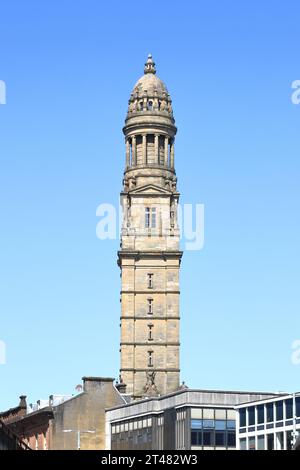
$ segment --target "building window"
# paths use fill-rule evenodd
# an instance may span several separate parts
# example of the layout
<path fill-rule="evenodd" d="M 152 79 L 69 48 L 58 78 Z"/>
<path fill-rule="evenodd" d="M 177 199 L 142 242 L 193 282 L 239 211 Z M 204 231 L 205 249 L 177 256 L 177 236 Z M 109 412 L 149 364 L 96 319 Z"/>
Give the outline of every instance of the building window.
<path fill-rule="evenodd" d="M 141 101 L 140 104 L 140 109 L 142 112 L 143 108 L 143 101 Z"/>
<path fill-rule="evenodd" d="M 273 433 L 271 434 L 267 434 L 267 450 L 274 450 L 274 435 Z"/>
<path fill-rule="evenodd" d="M 201 419 L 192 419 L 191 422 L 191 426 L 193 430 L 202 429 L 202 426 L 203 424 Z"/>
<path fill-rule="evenodd" d="M 151 289 L 153 288 L 153 273 L 149 273 L 147 274 L 148 278 L 148 288 Z"/>
<path fill-rule="evenodd" d="M 220 446 L 224 447 L 225 445 L 225 436 L 226 436 L 225 432 L 217 431 L 216 430 L 215 437 L 215 446 Z"/>
<path fill-rule="evenodd" d="M 255 437 L 249 437 L 249 450 L 255 450 Z"/>
<path fill-rule="evenodd" d="M 276 434 L 276 442 L 277 440 L 276 446 L 276 450 L 284 450 L 284 436 L 283 432 L 280 432 Z"/>
<path fill-rule="evenodd" d="M 240 450 L 246 450 L 247 448 L 247 443 L 246 438 L 242 438 L 241 440 L 240 438 Z"/>
<path fill-rule="evenodd" d="M 150 101 L 148 103 L 148 110 L 152 111 L 153 107 L 153 103 L 154 102 Z"/>
<path fill-rule="evenodd" d="M 204 430 L 203 435 L 203 445 L 206 446 L 212 446 L 214 445 L 213 440 L 213 433 L 211 432 L 205 432 Z"/>
<path fill-rule="evenodd" d="M 227 429 L 234 430 L 236 429 L 236 421 L 234 420 L 227 420 Z"/>
<path fill-rule="evenodd" d="M 156 228 L 156 208 L 152 208 L 151 211 L 151 228 Z"/>
<path fill-rule="evenodd" d="M 153 313 L 153 300 L 154 299 L 150 298 L 148 300 L 148 314 L 152 315 Z"/>
<path fill-rule="evenodd" d="M 273 403 L 267 403 L 266 407 L 267 413 L 267 422 L 273 422 L 274 420 L 274 408 Z"/>
<path fill-rule="evenodd" d="M 148 341 L 152 341 L 153 340 L 152 331 L 154 325 L 153 324 L 149 324 L 148 327 Z"/>
<path fill-rule="evenodd" d="M 293 446 L 293 440 L 292 431 L 287 431 L 286 434 L 286 450 L 292 450 Z"/>
<path fill-rule="evenodd" d="M 235 432 L 227 432 L 227 446 L 230 447 L 236 447 L 236 436 Z"/>
<path fill-rule="evenodd" d="M 263 450 L 265 449 L 264 438 L 265 440 L 264 435 L 259 435 L 257 439 L 257 450 Z"/>
<path fill-rule="evenodd" d="M 198 432 L 196 431 L 192 431 L 191 434 L 191 445 L 193 446 L 197 446 L 198 444 Z"/>
<path fill-rule="evenodd" d="M 150 209 L 151 208 L 147 207 L 145 209 L 145 228 L 150 228 Z"/>
<path fill-rule="evenodd" d="M 210 420 L 204 419 L 203 422 L 203 427 L 206 428 L 211 429 L 209 428 L 213 429 L 214 427 L 214 420 Z"/>
<path fill-rule="evenodd" d="M 300 397 L 296 397 L 296 416 L 299 417 L 300 417 Z"/>
<path fill-rule="evenodd" d="M 240 419 L 240 427 L 245 427 L 246 425 L 246 409 L 240 409 L 239 415 Z"/>
<path fill-rule="evenodd" d="M 235 420 L 217 419 L 195 419 L 191 418 L 191 446 L 207 446 L 234 448 L 236 445 Z M 210 410 L 206 410 L 205 414 L 208 418 L 210 412 L 212 412 L 212 418 L 217 416 L 221 418 L 224 416 L 219 411 Z M 196 414 L 201 418 L 201 412 Z M 224 415 L 226 418 L 226 410 Z"/>
<path fill-rule="evenodd" d="M 153 351 L 148 351 L 148 367 L 153 367 Z"/>
<path fill-rule="evenodd" d="M 249 407 L 248 410 L 248 425 L 251 426 L 255 424 L 255 407 L 253 406 L 254 407 Z"/>
<path fill-rule="evenodd" d="M 218 430 L 225 430 L 226 428 L 226 421 L 224 420 L 216 420 L 215 423 L 215 429 Z"/>
<path fill-rule="evenodd" d="M 283 420 L 283 401 L 278 401 L 280 402 L 276 402 L 276 421 L 280 421 Z"/>
<path fill-rule="evenodd" d="M 285 403 L 286 407 L 286 419 L 292 419 L 293 417 L 293 400 L 291 399 L 287 399 Z"/>
<path fill-rule="evenodd" d="M 261 405 L 257 406 L 257 423 L 259 424 L 264 423 L 264 405 Z"/>
<path fill-rule="evenodd" d="M 156 208 L 145 207 L 145 228 L 156 228 Z"/>

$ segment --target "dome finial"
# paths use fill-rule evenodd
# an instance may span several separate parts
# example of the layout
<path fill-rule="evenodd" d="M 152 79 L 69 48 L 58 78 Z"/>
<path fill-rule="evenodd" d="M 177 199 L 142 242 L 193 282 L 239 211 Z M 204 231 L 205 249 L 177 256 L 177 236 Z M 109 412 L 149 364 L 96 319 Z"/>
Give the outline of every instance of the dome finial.
<path fill-rule="evenodd" d="M 155 62 L 154 62 L 151 54 L 148 54 L 148 56 L 147 60 L 145 64 L 144 72 L 145 74 L 149 73 L 156 74 Z"/>

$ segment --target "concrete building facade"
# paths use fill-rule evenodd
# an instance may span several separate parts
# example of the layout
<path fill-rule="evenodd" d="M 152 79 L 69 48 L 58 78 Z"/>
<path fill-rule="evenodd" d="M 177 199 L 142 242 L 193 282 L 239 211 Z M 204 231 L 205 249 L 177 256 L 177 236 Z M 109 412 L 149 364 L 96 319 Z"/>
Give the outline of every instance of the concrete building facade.
<path fill-rule="evenodd" d="M 121 199 L 123 214 L 120 250 L 118 254 L 118 261 L 121 271 L 121 338 L 120 349 L 121 355 L 120 380 L 127 385 L 127 392 L 135 398 L 165 394 L 178 390 L 180 369 L 179 360 L 179 270 L 182 253 L 179 248 L 179 231 L 177 219 L 177 207 L 179 199 L 174 158 L 174 143 L 176 131 L 171 98 L 165 85 L 156 75 L 155 64 L 150 54 L 145 65 L 144 74 L 137 82 L 130 97 L 127 115 L 124 128 L 126 151 L 126 162 Z"/>
<path fill-rule="evenodd" d="M 239 404 L 273 397 L 274 393 L 182 389 L 172 394 L 135 401 L 121 406 L 106 410 L 106 448 L 113 450 L 231 450 L 236 449 L 236 415 L 235 406 Z"/>

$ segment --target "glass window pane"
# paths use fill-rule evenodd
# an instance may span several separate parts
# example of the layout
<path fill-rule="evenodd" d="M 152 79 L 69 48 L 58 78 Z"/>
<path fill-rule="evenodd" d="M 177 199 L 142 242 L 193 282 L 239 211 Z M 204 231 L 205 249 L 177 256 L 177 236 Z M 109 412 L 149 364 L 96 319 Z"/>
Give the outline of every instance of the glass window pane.
<path fill-rule="evenodd" d="M 280 402 L 276 402 L 276 421 L 280 421 L 283 420 L 283 401 L 278 401 Z"/>
<path fill-rule="evenodd" d="M 299 417 L 300 417 L 300 397 L 296 397 L 296 416 Z"/>
<path fill-rule="evenodd" d="M 192 431 L 191 436 L 191 444 L 192 446 L 196 446 L 197 444 L 197 433 L 196 431 Z"/>
<path fill-rule="evenodd" d="M 214 445 L 213 442 L 213 438 L 212 434 L 214 433 L 210 432 L 203 432 L 203 445 L 206 446 L 210 446 Z"/>
<path fill-rule="evenodd" d="M 264 423 L 264 405 L 260 405 L 258 406 L 257 407 L 257 420 L 258 424 L 260 424 Z"/>
<path fill-rule="evenodd" d="M 226 421 L 224 420 L 216 420 L 215 423 L 215 429 L 218 430 L 225 430 L 226 428 Z"/>
<path fill-rule="evenodd" d="M 292 431 L 287 431 L 286 434 L 286 446 L 287 444 L 286 450 L 292 450 L 293 444 L 293 442 Z"/>
<path fill-rule="evenodd" d="M 273 403 L 267 403 L 266 407 L 267 409 L 267 422 L 273 422 L 274 420 L 274 410 Z"/>
<path fill-rule="evenodd" d="M 234 432 L 228 432 L 227 435 L 227 446 L 230 447 L 236 447 L 236 433 Z"/>
<path fill-rule="evenodd" d="M 152 228 L 156 228 L 156 208 L 152 208 L 151 226 Z"/>
<path fill-rule="evenodd" d="M 236 425 L 236 421 L 232 420 L 228 420 L 227 423 L 227 428 L 230 429 L 234 429 L 235 431 Z"/>
<path fill-rule="evenodd" d="M 255 450 L 255 437 L 249 437 L 249 450 Z"/>
<path fill-rule="evenodd" d="M 191 425 L 192 429 L 201 429 L 202 427 L 202 420 L 197 420 L 193 419 L 195 420 L 191 420 Z"/>
<path fill-rule="evenodd" d="M 248 410 L 248 425 L 250 426 L 255 424 L 255 407 L 249 407 Z"/>
<path fill-rule="evenodd" d="M 216 431 L 215 436 L 215 445 L 218 446 L 225 446 L 225 432 Z"/>
<path fill-rule="evenodd" d="M 240 427 L 242 427 L 246 426 L 246 409 L 240 409 L 239 413 L 240 421 Z"/>
<path fill-rule="evenodd" d="M 277 442 L 276 447 L 277 450 L 283 450 L 284 448 L 284 437 L 283 432 L 280 432 L 276 434 L 276 438 Z"/>
<path fill-rule="evenodd" d="M 150 228 L 150 209 L 148 206 L 145 210 L 145 228 Z"/>
<path fill-rule="evenodd" d="M 291 399 L 289 399 L 285 401 L 286 409 L 286 419 L 292 419 L 293 417 L 293 400 Z"/>
<path fill-rule="evenodd" d="M 246 450 L 247 448 L 246 438 L 242 438 L 244 439 L 240 439 L 240 449 L 242 450 Z"/>
<path fill-rule="evenodd" d="M 265 446 L 264 445 L 264 435 L 260 435 L 259 437 L 258 435 L 257 442 L 257 449 L 260 450 L 264 450 Z"/>
<path fill-rule="evenodd" d="M 272 434 L 267 434 L 267 450 L 274 450 L 274 435 Z"/>
<path fill-rule="evenodd" d="M 203 420 L 203 427 L 206 428 L 214 428 L 214 420 Z"/>

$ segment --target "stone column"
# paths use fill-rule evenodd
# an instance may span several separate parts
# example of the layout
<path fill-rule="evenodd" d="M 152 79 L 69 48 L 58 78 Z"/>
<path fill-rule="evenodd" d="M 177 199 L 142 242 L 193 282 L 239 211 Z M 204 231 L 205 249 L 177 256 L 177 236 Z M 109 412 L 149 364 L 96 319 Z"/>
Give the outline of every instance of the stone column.
<path fill-rule="evenodd" d="M 159 135 L 157 134 L 155 134 L 154 152 L 155 157 L 155 161 L 158 165 L 159 163 Z"/>
<path fill-rule="evenodd" d="M 164 155 L 164 162 L 165 166 L 168 166 L 168 140 L 169 140 L 168 136 L 165 136 L 165 143 L 164 152 L 165 150 Z"/>
<path fill-rule="evenodd" d="M 147 161 L 147 147 L 146 134 L 143 134 L 142 137 L 142 155 L 143 165 L 146 165 Z"/>
<path fill-rule="evenodd" d="M 174 168 L 174 139 L 172 139 L 170 151 L 170 167 L 173 168 Z"/>
<path fill-rule="evenodd" d="M 129 167 L 130 165 L 130 143 L 128 137 L 126 140 L 126 167 Z"/>
<path fill-rule="evenodd" d="M 136 164 L 136 136 L 134 136 L 136 135 L 132 136 L 132 165 L 135 166 Z"/>

